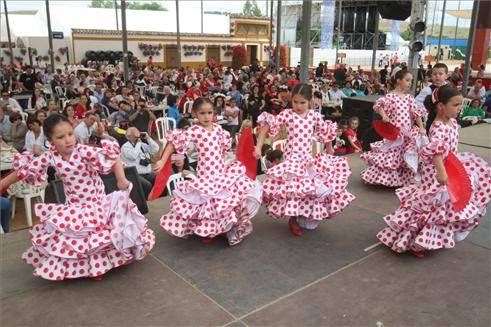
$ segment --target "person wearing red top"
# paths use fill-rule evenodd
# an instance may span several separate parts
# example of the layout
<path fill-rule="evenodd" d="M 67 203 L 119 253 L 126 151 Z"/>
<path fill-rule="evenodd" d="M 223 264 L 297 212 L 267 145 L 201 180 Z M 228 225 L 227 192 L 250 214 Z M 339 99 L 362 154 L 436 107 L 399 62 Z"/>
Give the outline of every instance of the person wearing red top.
<path fill-rule="evenodd" d="M 290 79 L 289 81 L 288 79 L 287 85 L 290 90 L 294 88 L 300 81 L 297 79 L 295 74 L 292 74 L 291 78 Z"/>
<path fill-rule="evenodd" d="M 359 120 L 358 117 L 351 117 L 349 120 L 349 128 L 344 131 L 343 136 L 347 137 L 348 143 L 346 147 L 346 154 L 348 154 L 356 152 L 361 152 L 362 148 L 361 142 L 357 139 L 357 129 L 359 124 Z"/>
<path fill-rule="evenodd" d="M 88 97 L 84 94 L 82 96 L 81 94 L 80 100 L 76 107 L 75 112 L 75 116 L 77 119 L 81 119 L 85 117 L 85 113 L 90 110 L 91 110 L 89 101 Z"/>

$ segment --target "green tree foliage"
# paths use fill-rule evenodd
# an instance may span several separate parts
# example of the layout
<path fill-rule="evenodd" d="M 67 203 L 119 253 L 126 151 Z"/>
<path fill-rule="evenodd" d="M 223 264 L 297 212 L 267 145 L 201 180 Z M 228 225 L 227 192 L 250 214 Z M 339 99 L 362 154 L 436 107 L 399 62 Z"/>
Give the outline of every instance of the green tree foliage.
<path fill-rule="evenodd" d="M 127 2 L 127 8 L 134 10 L 143 10 L 164 11 L 168 10 L 158 2 L 152 2 L 148 3 L 148 2 L 141 3 L 141 2 L 134 1 L 132 2 Z M 114 0 L 92 0 L 88 7 L 95 8 L 114 8 Z M 120 8 L 118 1 L 117 3 L 117 8 Z"/>
<path fill-rule="evenodd" d="M 252 0 L 252 3 L 250 0 L 246 0 L 243 7 L 243 15 L 246 16 L 261 17 L 262 15 L 261 11 L 258 6 L 256 0 Z"/>

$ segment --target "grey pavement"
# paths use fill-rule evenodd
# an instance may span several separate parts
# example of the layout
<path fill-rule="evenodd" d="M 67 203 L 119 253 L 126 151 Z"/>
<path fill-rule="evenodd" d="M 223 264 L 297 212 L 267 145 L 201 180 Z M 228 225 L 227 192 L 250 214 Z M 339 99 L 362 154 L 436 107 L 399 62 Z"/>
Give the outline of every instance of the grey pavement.
<path fill-rule="evenodd" d="M 254 232 L 240 246 L 228 247 L 225 240 L 220 238 L 211 245 L 204 245 L 197 238 L 179 239 L 164 233 L 159 224 L 160 215 L 168 211 L 168 198 L 150 202 L 149 224 L 157 234 L 156 244 L 150 256 L 141 262 L 110 271 L 101 282 L 83 279 L 58 282 L 50 282 L 34 277 L 31 268 L 20 261 L 20 255 L 29 245 L 28 232 L 22 231 L 1 236 L 0 304 L 0 325 L 7 326 L 232 326 L 491 326 L 491 227 L 489 210 L 477 229 L 454 249 L 434 252 L 421 260 L 406 254 L 396 254 L 378 243 L 375 235 L 384 225 L 382 217 L 399 205 L 393 189 L 363 185 L 358 175 L 363 165 L 355 154 L 349 157 L 353 172 L 348 189 L 358 197 L 352 205 L 331 220 L 324 222 L 315 232 L 307 232 L 301 237 L 292 237 L 285 222 L 266 217 L 263 210 L 254 218 Z M 490 142 L 482 135 L 491 135 L 489 124 L 463 129 L 460 150 L 473 152 L 491 162 Z M 479 147 L 470 145 L 474 139 Z"/>

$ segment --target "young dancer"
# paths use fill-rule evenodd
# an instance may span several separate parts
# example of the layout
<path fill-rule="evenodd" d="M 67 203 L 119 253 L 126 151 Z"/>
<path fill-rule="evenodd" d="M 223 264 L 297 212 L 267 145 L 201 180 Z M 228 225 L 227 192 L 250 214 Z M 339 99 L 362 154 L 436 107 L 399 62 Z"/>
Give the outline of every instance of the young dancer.
<path fill-rule="evenodd" d="M 227 166 L 224 161 L 225 154 L 231 146 L 230 134 L 213 121 L 214 115 L 213 103 L 208 99 L 199 97 L 193 104 L 193 114 L 197 119 L 197 123 L 185 131 L 175 130 L 166 135 L 169 143 L 156 167 L 157 172 L 162 168 L 171 154 L 175 151 L 182 154 L 189 148 L 190 144 L 194 144 L 199 154 L 197 171 L 198 178 L 178 184 L 171 201 L 171 208 L 169 213 L 161 217 L 160 224 L 170 234 L 179 237 L 195 234 L 205 238 L 205 242 L 218 235 L 225 234 L 230 245 L 236 245 L 252 232 L 252 224 L 250 220 L 258 211 L 261 203 L 261 190 L 260 183 L 246 177 L 246 168 L 237 161 Z"/>
<path fill-rule="evenodd" d="M 110 269 L 144 258 L 154 245 L 154 234 L 147 226 L 147 222 L 129 197 L 130 185 L 126 179 L 119 155 L 119 147 L 116 141 L 102 140 L 102 148 L 98 148 L 77 144 L 72 125 L 66 117 L 53 113 L 44 122 L 43 130 L 51 145 L 50 149 L 35 158 L 29 151 L 15 156 L 13 164 L 16 173 L 11 174 L 0 182 L 0 188 L 5 189 L 12 183 L 20 180 L 38 187 L 47 180 L 47 167 L 53 166 L 63 182 L 66 199 L 65 204 L 40 203 L 36 205 L 35 212 L 41 222 L 30 229 L 32 246 L 21 256 L 23 260 L 34 267 L 34 275 L 51 280 L 87 277 L 99 279 Z M 107 174 L 113 170 L 115 174 L 118 188 L 122 190 L 106 195 L 99 173 Z"/>
<path fill-rule="evenodd" d="M 393 213 L 384 217 L 385 221 L 389 226 L 378 233 L 376 238 L 396 252 L 402 252 L 409 251 L 418 257 L 424 256 L 424 251 L 451 248 L 455 246 L 456 241 L 462 241 L 478 224 L 478 220 L 486 213 L 486 206 L 491 196 L 491 168 L 483 159 L 471 153 L 463 152 L 457 153 L 459 127 L 456 120 L 462 103 L 462 96 L 454 89 L 448 86 L 437 88 L 425 101 L 425 105 L 431 109 L 429 119 L 432 124 L 429 133 L 430 142 L 421 150 L 422 162 L 422 178 L 420 183 L 398 189 L 396 193 L 401 202 L 400 207 Z M 472 191 L 470 202 L 460 211 L 454 210 L 447 188 L 448 178 L 444 165 L 445 160 L 449 153 L 455 154 L 462 163 L 471 181 Z"/>
<path fill-rule="evenodd" d="M 401 70 L 396 73 L 393 81 L 395 85 L 395 90 L 387 95 L 377 100 L 373 108 L 375 112 L 379 114 L 384 122 L 389 122 L 398 127 L 400 130 L 397 140 L 391 141 L 385 139 L 371 144 L 371 151 L 364 153 L 359 157 L 369 166 L 361 172 L 361 178 L 365 183 L 383 185 L 389 187 L 399 187 L 408 185 L 413 181 L 418 168 L 418 161 L 412 163 L 414 156 L 405 156 L 407 152 L 416 152 L 416 138 L 420 138 L 427 133 L 423 125 L 422 118 L 426 114 L 426 110 L 422 107 L 417 106 L 412 95 L 406 93 L 411 88 L 412 76 L 410 72 L 406 70 Z M 413 128 L 414 122 L 418 125 L 419 131 Z"/>
<path fill-rule="evenodd" d="M 267 206 L 267 214 L 275 218 L 289 218 L 289 227 L 292 233 L 297 236 L 302 235 L 302 228 L 309 229 L 315 229 L 323 219 L 329 219 L 347 206 L 355 197 L 346 190 L 347 184 L 351 171 L 345 158 L 332 156 L 332 142 L 336 136 L 336 124 L 329 121 L 324 121 L 320 113 L 310 110 L 310 102 L 312 98 L 312 86 L 300 82 L 292 90 L 292 109 L 283 110 L 277 117 L 264 112 L 258 119 L 258 124 L 261 126 L 254 155 L 259 159 L 265 137 L 269 133 L 270 138 L 275 138 L 279 134 L 281 127 L 285 127 L 288 135 L 284 151 L 284 161 L 268 169 L 263 184 L 264 200 Z M 312 157 L 312 136 L 325 145 L 327 153 L 320 153 Z"/>

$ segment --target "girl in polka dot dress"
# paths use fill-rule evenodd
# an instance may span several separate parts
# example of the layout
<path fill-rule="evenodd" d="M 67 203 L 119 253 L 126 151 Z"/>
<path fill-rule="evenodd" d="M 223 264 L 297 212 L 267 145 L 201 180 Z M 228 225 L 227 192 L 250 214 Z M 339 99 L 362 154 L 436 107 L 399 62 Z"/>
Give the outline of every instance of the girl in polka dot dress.
<path fill-rule="evenodd" d="M 175 151 L 183 154 L 193 143 L 199 153 L 198 165 L 197 169 L 198 177 L 178 184 L 170 203 L 171 208 L 169 213 L 161 217 L 160 224 L 170 234 L 179 237 L 186 237 L 193 234 L 203 237 L 203 242 L 208 242 L 217 235 L 225 234 L 230 245 L 236 245 L 252 232 L 251 218 L 258 212 L 261 204 L 261 187 L 259 182 L 253 180 L 246 176 L 246 169 L 241 163 L 237 162 L 226 165 L 224 161 L 224 156 L 231 146 L 230 134 L 213 121 L 214 117 L 213 104 L 208 98 L 200 98 L 193 103 L 193 113 L 199 122 L 185 131 L 177 130 L 169 132 L 166 136 L 170 146 L 166 147 L 161 159 L 157 164 L 156 171 L 162 169 L 170 155 Z"/>
<path fill-rule="evenodd" d="M 102 149 L 76 143 L 72 125 L 66 117 L 59 115 L 51 115 L 45 120 L 43 130 L 52 145 L 49 150 L 36 157 L 27 152 L 15 156 L 13 164 L 16 174 L 11 174 L 0 183 L 2 189 L 19 179 L 37 187 L 46 181 L 48 167 L 52 165 L 63 182 L 66 199 L 65 204 L 52 204 L 44 203 L 36 205 L 35 212 L 41 221 L 30 230 L 32 246 L 21 256 L 23 260 L 34 267 L 34 275 L 51 280 L 87 277 L 99 279 L 110 269 L 144 258 L 154 245 L 154 234 L 147 226 L 147 220 L 143 217 L 129 197 L 130 185 L 124 175 L 123 167 L 119 157 L 119 147 L 116 141 L 102 140 Z M 98 173 L 106 174 L 114 170 L 119 191 L 106 195 L 104 185 Z"/>
<path fill-rule="evenodd" d="M 287 109 L 283 111 L 276 117 L 264 112 L 258 119 L 258 123 L 261 127 L 255 151 L 255 157 L 260 157 L 263 141 L 268 133 L 271 138 L 275 138 L 279 133 L 281 126 L 285 127 L 288 135 L 284 151 L 284 161 L 268 169 L 263 184 L 264 200 L 267 206 L 267 214 L 275 218 L 289 218 L 289 228 L 294 235 L 299 236 L 303 233 L 301 228 L 314 230 L 322 220 L 330 218 L 347 206 L 355 197 L 346 190 L 348 179 L 351 173 L 346 158 L 332 156 L 332 142 L 336 136 L 336 124 L 322 119 L 321 114 L 309 109 L 312 95 L 312 86 L 302 83 L 296 85 L 292 91 L 292 99 L 293 109 Z M 312 136 L 326 146 L 327 153 L 320 153 L 312 157 Z"/>
<path fill-rule="evenodd" d="M 421 182 L 395 190 L 401 202 L 400 207 L 393 213 L 384 217 L 385 222 L 390 226 L 377 233 L 377 238 L 396 252 L 408 251 L 419 257 L 424 256 L 424 251 L 451 248 L 455 246 L 456 241 L 462 241 L 478 224 L 478 220 L 486 213 L 486 206 L 491 196 L 491 168 L 483 159 L 471 153 L 463 152 L 457 153 L 459 127 L 456 120 L 462 101 L 462 96 L 454 89 L 448 86 L 442 86 L 429 95 L 424 105 L 430 109 L 429 120 L 433 122 L 429 131 L 430 142 L 421 149 L 422 164 L 421 171 Z M 472 188 L 471 199 L 465 208 L 458 212 L 454 210 L 446 187 L 447 176 L 443 163 L 450 152 L 454 153 L 462 163 L 471 180 Z"/>
<path fill-rule="evenodd" d="M 412 78 L 411 73 L 406 70 L 401 70 L 396 73 L 395 78 L 395 90 L 384 97 L 377 100 L 373 108 L 375 112 L 379 114 L 384 122 L 389 122 L 400 128 L 400 134 L 396 140 L 390 141 L 386 139 L 371 144 L 371 151 L 361 154 L 361 159 L 369 166 L 361 172 L 361 178 L 365 183 L 383 185 L 389 187 L 399 187 L 408 185 L 414 181 L 418 168 L 418 161 L 417 156 L 410 156 L 405 154 L 417 153 L 416 144 L 426 133 L 422 122 L 422 118 L 426 111 L 424 107 L 417 106 L 412 95 L 406 93 L 411 88 Z M 413 128 L 413 121 L 415 121 L 419 129 Z"/>

